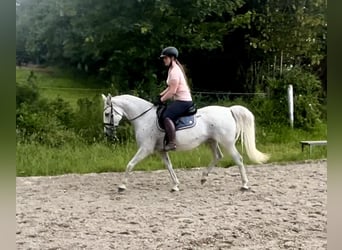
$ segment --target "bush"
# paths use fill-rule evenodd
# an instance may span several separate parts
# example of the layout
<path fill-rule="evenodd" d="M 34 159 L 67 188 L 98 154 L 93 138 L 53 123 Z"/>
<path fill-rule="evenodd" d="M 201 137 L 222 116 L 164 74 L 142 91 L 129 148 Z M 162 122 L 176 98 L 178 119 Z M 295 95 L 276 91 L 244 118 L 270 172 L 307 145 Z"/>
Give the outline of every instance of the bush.
<path fill-rule="evenodd" d="M 32 103 L 38 100 L 39 98 L 39 94 L 37 86 L 34 84 L 25 83 L 25 84 L 20 83 L 16 82 L 16 106 L 19 107 L 22 103 L 26 102 L 27 103 Z"/>
<path fill-rule="evenodd" d="M 26 84 L 20 83 L 16 83 L 16 102 L 17 106 L 16 115 L 16 130 L 17 142 L 33 142 L 53 147 L 57 147 L 62 145 L 67 142 L 78 140 L 77 135 L 69 127 L 74 115 L 72 110 L 70 104 L 59 98 L 55 100 L 50 101 L 41 97 L 37 87 L 34 82 L 28 80 Z"/>
<path fill-rule="evenodd" d="M 64 143 L 76 140 L 76 135 L 64 125 L 60 119 L 52 112 L 50 112 L 50 108 L 43 109 L 42 101 L 30 104 L 24 102 L 17 111 L 17 142 L 34 142 L 47 145 L 53 147 L 62 146 Z"/>
<path fill-rule="evenodd" d="M 322 113 L 322 103 L 320 103 L 321 86 L 319 81 L 314 75 L 299 68 L 294 68 L 284 72 L 283 75 L 277 78 L 273 77 L 267 78 L 266 83 L 269 93 L 269 98 L 261 97 L 255 97 L 252 102 L 253 110 L 258 120 L 263 124 L 267 126 L 275 123 L 284 124 L 289 124 L 287 89 L 289 84 L 293 84 L 294 98 L 294 126 L 298 128 L 307 129 L 313 129 L 318 124 L 319 124 L 324 117 Z"/>
<path fill-rule="evenodd" d="M 74 119 L 71 126 L 75 131 L 78 135 L 88 142 L 93 142 L 103 140 L 103 129 L 102 122 L 103 124 L 102 115 L 102 111 L 103 106 L 102 101 L 99 96 L 98 98 L 97 96 L 92 99 L 85 98 L 79 99 L 77 103 L 78 107 L 74 115 Z"/>
<path fill-rule="evenodd" d="M 61 124 L 66 127 L 71 127 L 71 125 L 74 119 L 75 119 L 75 115 L 69 102 L 64 101 L 62 98 L 58 98 L 56 99 L 51 101 L 48 106 L 49 107 L 49 111 L 52 115 L 56 117 Z"/>
<path fill-rule="evenodd" d="M 75 112 L 69 103 L 60 98 L 50 100 L 40 97 L 38 89 L 34 83 L 28 81 L 26 84 L 17 83 L 17 100 L 16 123 L 17 142 L 33 142 L 53 147 L 62 146 L 65 142 L 79 141 L 90 142 L 99 141 L 104 139 L 102 123 L 102 104 L 99 97 L 95 97 L 91 100 L 87 98 L 78 99 L 78 107 Z"/>

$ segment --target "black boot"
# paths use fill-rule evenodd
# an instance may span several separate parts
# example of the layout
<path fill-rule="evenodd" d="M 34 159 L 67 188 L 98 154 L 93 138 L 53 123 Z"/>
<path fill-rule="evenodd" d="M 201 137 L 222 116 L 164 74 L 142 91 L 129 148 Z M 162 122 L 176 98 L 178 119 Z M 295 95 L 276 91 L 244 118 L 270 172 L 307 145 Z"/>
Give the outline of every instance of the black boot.
<path fill-rule="evenodd" d="M 164 150 L 167 151 L 174 150 L 176 149 L 175 136 L 175 126 L 172 120 L 168 118 L 165 118 L 164 121 L 164 126 L 167 138 L 168 138 L 168 144 L 165 145 Z"/>

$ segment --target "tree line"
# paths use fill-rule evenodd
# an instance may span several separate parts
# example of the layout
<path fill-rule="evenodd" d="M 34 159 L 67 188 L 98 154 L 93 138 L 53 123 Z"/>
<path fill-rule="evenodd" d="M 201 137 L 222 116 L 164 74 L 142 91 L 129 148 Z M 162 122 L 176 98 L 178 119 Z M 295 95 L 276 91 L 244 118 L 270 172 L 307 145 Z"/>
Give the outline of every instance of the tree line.
<path fill-rule="evenodd" d="M 172 45 L 180 50 L 180 61 L 185 65 L 192 89 L 199 91 L 216 91 L 247 92 L 266 91 L 270 87 L 267 82 L 268 77 L 281 77 L 284 71 L 299 68 L 314 75 L 320 79 L 324 97 L 326 91 L 327 25 L 327 0 L 321 0 L 230 0 L 113 0 L 109 1 L 101 0 L 17 0 L 16 25 L 17 38 L 16 43 L 18 64 L 27 61 L 38 64 L 59 65 L 81 71 L 86 74 L 97 75 L 101 80 L 99 84 L 113 87 L 119 91 L 137 90 L 141 94 L 153 94 L 156 88 L 162 84 L 165 79 L 165 70 L 159 58 L 161 48 Z"/>

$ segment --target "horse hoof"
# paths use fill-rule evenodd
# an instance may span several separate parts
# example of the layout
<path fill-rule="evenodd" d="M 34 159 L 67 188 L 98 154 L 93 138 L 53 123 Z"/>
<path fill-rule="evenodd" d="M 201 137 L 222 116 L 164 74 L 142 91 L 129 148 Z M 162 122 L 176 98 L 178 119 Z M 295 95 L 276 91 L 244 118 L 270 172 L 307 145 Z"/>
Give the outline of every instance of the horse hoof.
<path fill-rule="evenodd" d="M 207 180 L 208 179 L 201 179 L 201 184 L 203 185 Z"/>
<path fill-rule="evenodd" d="M 126 187 L 124 185 L 120 185 L 118 188 L 118 192 L 122 192 L 126 190 Z"/>
<path fill-rule="evenodd" d="M 179 190 L 180 189 L 176 186 L 172 188 L 171 191 L 172 192 L 178 192 Z"/>
<path fill-rule="evenodd" d="M 251 189 L 247 186 L 243 186 L 239 189 L 242 191 L 247 191 Z"/>

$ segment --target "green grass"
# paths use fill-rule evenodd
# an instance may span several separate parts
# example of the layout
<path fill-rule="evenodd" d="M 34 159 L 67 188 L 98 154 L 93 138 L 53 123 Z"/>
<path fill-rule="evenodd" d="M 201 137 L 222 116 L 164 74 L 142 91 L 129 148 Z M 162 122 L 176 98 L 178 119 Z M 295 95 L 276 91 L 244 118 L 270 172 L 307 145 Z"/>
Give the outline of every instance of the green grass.
<path fill-rule="evenodd" d="M 103 91 L 101 90 L 88 89 L 70 88 L 52 88 L 46 87 L 48 88 L 41 88 L 41 92 L 42 96 L 46 98 L 51 99 L 61 98 L 70 103 L 72 107 L 76 107 L 78 99 L 85 98 L 93 99 L 96 96 L 100 96 Z"/>
<path fill-rule="evenodd" d="M 81 143 L 77 145 L 67 144 L 60 148 L 50 148 L 43 145 L 35 144 L 18 144 L 17 147 L 16 163 L 18 176 L 53 175 L 68 173 L 83 173 L 94 172 L 115 171 L 119 171 L 123 170 L 122 165 L 126 159 L 127 151 L 124 147 L 117 148 L 99 144 L 87 145 Z"/>
<path fill-rule="evenodd" d="M 17 176 L 53 175 L 72 173 L 117 172 L 124 171 L 127 164 L 134 155 L 137 149 L 136 145 L 132 142 L 127 143 L 110 145 L 105 143 L 98 143 L 89 145 L 81 143 L 75 145 L 68 143 L 59 148 L 49 148 L 43 145 L 31 144 L 17 144 Z M 259 136 L 261 141 L 257 143 L 257 147 L 260 151 L 271 154 L 270 162 L 275 162 L 280 163 L 284 162 L 299 161 L 310 159 L 325 159 L 327 156 L 327 147 L 314 147 L 311 156 L 310 156 L 307 148 L 303 153 L 299 141 L 303 139 L 322 139 L 326 127 L 322 126 L 319 131 L 314 132 L 308 132 L 299 130 L 285 129 L 276 133 L 276 131 L 270 132 L 269 135 Z M 208 148 L 203 145 L 196 149 L 184 152 L 170 152 L 171 160 L 175 168 L 190 168 L 207 166 L 211 159 L 211 154 Z M 135 170 L 141 170 L 150 171 L 165 168 L 159 156 L 155 154 L 146 158 L 135 167 Z M 224 152 L 224 157 L 218 164 L 219 167 L 229 167 L 235 165 L 230 156 Z M 246 165 L 253 164 L 243 152 L 244 161 Z M 237 145 L 238 150 L 242 152 L 240 142 Z"/>
<path fill-rule="evenodd" d="M 310 157 L 308 148 L 305 148 L 304 152 L 301 151 L 301 146 L 300 141 L 305 140 L 327 140 L 327 124 L 321 124 L 311 131 L 307 131 L 299 129 L 293 129 L 288 126 L 277 127 L 271 128 L 263 128 L 257 126 L 256 135 L 256 142 L 261 151 L 266 152 L 271 154 L 270 162 L 276 162 L 297 161 L 309 159 L 321 159 L 327 157 L 327 147 L 322 146 L 314 147 Z"/>
<path fill-rule="evenodd" d="M 49 99 L 61 98 L 70 103 L 72 107 L 77 107 L 77 100 L 83 98 L 87 98 L 91 99 L 95 96 L 98 96 L 105 91 L 105 88 L 100 88 L 97 80 L 93 78 L 87 78 L 73 75 L 73 73 L 61 71 L 61 70 L 53 68 L 16 68 L 16 81 L 22 83 L 26 83 L 31 71 L 35 72 L 34 73 L 34 81 L 36 82 L 42 96 Z"/>
<path fill-rule="evenodd" d="M 45 146 L 37 144 L 17 144 L 17 151 L 16 161 L 17 169 L 17 176 L 55 175 L 69 173 L 113 172 L 119 172 L 124 171 L 127 164 L 134 155 L 137 149 L 135 143 L 128 143 L 117 145 L 110 145 L 103 143 L 89 145 L 83 144 L 73 145 L 67 144 L 60 148 L 49 148 Z M 196 167 L 201 166 L 205 163 L 208 164 L 210 153 L 208 149 L 201 147 L 190 152 L 171 153 L 172 161 L 176 168 Z M 157 153 L 148 157 L 135 167 L 136 170 L 143 170 L 150 171 L 164 168 L 162 161 Z"/>

